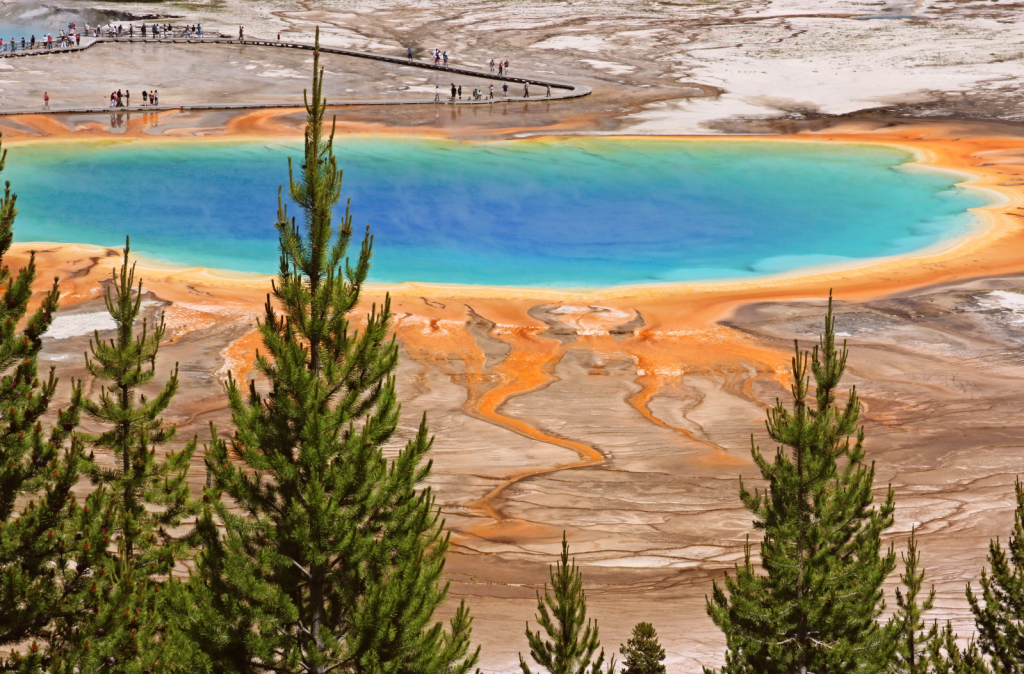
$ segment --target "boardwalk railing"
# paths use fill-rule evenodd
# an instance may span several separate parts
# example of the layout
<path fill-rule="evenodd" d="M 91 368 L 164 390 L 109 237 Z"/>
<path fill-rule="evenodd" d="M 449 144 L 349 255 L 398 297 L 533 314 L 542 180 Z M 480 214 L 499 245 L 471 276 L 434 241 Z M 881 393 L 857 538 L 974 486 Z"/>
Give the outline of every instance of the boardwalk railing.
<path fill-rule="evenodd" d="M 546 96 L 544 91 L 535 90 L 532 97 L 515 96 L 452 101 L 448 99 L 446 90 L 442 90 L 440 100 L 429 99 L 391 100 L 357 100 L 332 102 L 329 107 L 378 105 L 419 105 L 435 103 L 468 105 L 542 100 L 546 101 L 579 98 L 591 94 L 591 88 L 583 85 L 525 75 L 521 76 L 500 75 L 486 70 L 453 65 L 450 61 L 447 66 L 404 56 L 381 54 L 321 45 L 320 52 L 472 77 L 494 81 L 515 83 L 545 88 L 551 86 L 552 96 Z M 42 49 L 39 44 L 33 49 L 0 52 L 0 58 L 12 58 L 63 54 L 87 50 L 96 44 L 126 44 L 143 43 L 166 44 L 216 44 L 304 50 L 312 51 L 315 47 L 309 43 L 251 38 L 240 39 L 219 36 L 185 37 L 183 31 L 178 35 L 143 38 L 140 34 L 111 37 L 83 37 L 80 45 L 59 48 L 56 41 L 52 49 Z M 231 110 L 261 108 L 294 108 L 303 105 L 297 102 L 263 102 L 259 103 L 222 103 L 131 107 L 133 111 L 142 110 L 152 112 L 175 110 Z M 122 112 L 128 109 L 96 106 L 79 108 L 6 110 L 0 107 L 0 116 L 22 114 Z"/>

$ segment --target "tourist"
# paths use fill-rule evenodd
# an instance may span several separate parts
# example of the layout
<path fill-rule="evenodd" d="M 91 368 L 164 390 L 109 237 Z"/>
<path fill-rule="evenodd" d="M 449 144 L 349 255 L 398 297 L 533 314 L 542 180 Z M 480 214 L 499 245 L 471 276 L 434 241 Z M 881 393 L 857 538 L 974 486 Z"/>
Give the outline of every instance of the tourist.
<path fill-rule="evenodd" d="M 451 100 L 455 100 L 456 99 L 457 91 L 456 85 L 453 82 L 451 85 Z"/>
<path fill-rule="evenodd" d="M 529 83 L 525 81 L 524 86 L 523 97 L 528 99 L 529 95 Z"/>
<path fill-rule="evenodd" d="M 148 93 L 145 89 L 142 93 L 143 106 L 148 105 Z"/>
<path fill-rule="evenodd" d="M 110 94 L 109 101 L 109 107 L 111 108 L 115 107 L 116 103 L 116 94 L 117 93 L 113 92 Z"/>
<path fill-rule="evenodd" d="M 435 84 L 435 97 L 434 101 L 439 103 L 439 86 Z"/>
<path fill-rule="evenodd" d="M 508 87 L 508 83 L 506 82 L 504 83 L 503 84 L 503 97 L 507 97 Z"/>
<path fill-rule="evenodd" d="M 25 49 L 26 41 L 24 37 L 22 37 L 21 40 L 21 48 L 23 52 Z"/>
<path fill-rule="evenodd" d="M 492 57 L 489 64 L 490 72 L 492 72 L 493 74 L 495 67 L 495 62 L 493 58 Z"/>
<path fill-rule="evenodd" d="M 448 56 L 446 50 L 443 54 L 443 66 L 448 69 Z"/>
<path fill-rule="evenodd" d="M 241 43 L 244 39 L 244 29 L 241 25 L 239 28 L 239 40 Z"/>
<path fill-rule="evenodd" d="M 509 61 L 510 60 L 506 59 L 504 65 L 504 69 L 506 77 L 508 75 L 509 65 Z"/>
<path fill-rule="evenodd" d="M 158 105 L 158 91 L 154 89 L 151 93 L 150 96 L 151 105 Z"/>
<path fill-rule="evenodd" d="M 409 47 L 407 51 L 407 56 L 410 61 L 413 59 L 413 51 L 411 47 Z"/>
<path fill-rule="evenodd" d="M 35 44 L 36 42 L 34 34 L 32 34 L 30 40 L 30 48 L 34 50 L 35 48 Z"/>
<path fill-rule="evenodd" d="M 280 35 L 280 33 L 278 33 L 277 36 L 277 41 L 279 42 L 281 38 Z"/>
<path fill-rule="evenodd" d="M 458 88 L 458 97 L 460 101 L 462 98 L 462 89 L 461 84 Z"/>
<path fill-rule="evenodd" d="M 494 98 L 494 87 L 493 83 L 489 85 L 489 99 L 493 100 Z"/>
<path fill-rule="evenodd" d="M 130 91 L 126 90 L 125 93 L 125 107 L 130 107 Z"/>
<path fill-rule="evenodd" d="M 48 109 L 50 108 L 49 103 L 50 98 L 48 94 L 48 92 L 44 92 L 44 109 Z"/>
<path fill-rule="evenodd" d="M 76 46 L 80 46 L 81 36 L 81 34 L 79 33 L 75 35 L 76 42 Z"/>
<path fill-rule="evenodd" d="M 552 85 L 548 84 L 546 86 L 546 96 L 550 98 L 551 94 L 551 86 Z"/>
<path fill-rule="evenodd" d="M 200 39 L 204 36 L 203 35 L 201 24 L 197 24 L 197 32 Z"/>
<path fill-rule="evenodd" d="M 47 50 L 52 50 L 52 43 L 53 39 L 52 34 L 47 34 L 47 38 L 46 47 Z"/>
<path fill-rule="evenodd" d="M 132 38 L 133 38 L 134 34 L 134 28 L 133 24 L 130 24 L 129 31 L 129 37 Z"/>
<path fill-rule="evenodd" d="M 503 76 L 503 63 L 499 61 L 498 66 L 498 73 L 499 77 Z"/>
<path fill-rule="evenodd" d="M 147 38 L 147 33 L 146 24 L 142 22 L 141 29 L 141 34 L 143 38 Z"/>

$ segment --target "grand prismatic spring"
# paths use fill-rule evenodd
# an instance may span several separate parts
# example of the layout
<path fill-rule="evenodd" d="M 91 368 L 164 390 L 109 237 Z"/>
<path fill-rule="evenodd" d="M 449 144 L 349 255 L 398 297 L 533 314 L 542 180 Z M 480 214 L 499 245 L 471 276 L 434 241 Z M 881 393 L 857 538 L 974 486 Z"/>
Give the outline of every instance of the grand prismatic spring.
<path fill-rule="evenodd" d="M 240 427 L 224 396 L 227 378 L 269 388 L 254 362 L 269 351 L 258 330 L 279 263 L 275 222 L 278 188 L 288 183 L 288 160 L 300 171 L 315 30 L 320 30 L 328 126 L 336 114 L 335 148 L 358 239 L 367 226 L 375 239 L 369 282 L 350 317 L 355 330 L 390 297 L 401 420 L 383 452 L 394 458 L 426 415 L 432 442 L 430 486 L 451 541 L 442 578 L 452 587 L 432 619 L 446 621 L 465 599 L 485 674 L 519 674 L 520 654 L 534 667 L 523 627 L 537 630 L 537 600 L 566 536 L 606 655 L 616 654 L 641 620 L 655 625 L 669 674 L 694 674 L 723 665 L 729 643 L 705 608 L 713 586 L 743 563 L 747 542 L 758 565 L 761 535 L 738 490 L 769 486 L 751 455 L 752 441 L 771 460 L 778 446 L 765 427 L 766 411 L 792 401 L 793 348 L 819 345 L 828 293 L 835 297 L 836 339 L 850 348 L 837 404 L 856 386 L 875 506 L 894 489 L 894 523 L 881 534 L 880 551 L 892 545 L 898 561 L 879 589 L 892 613 L 911 531 L 916 531 L 926 592 L 934 584 L 937 598 L 923 621 L 951 624 L 963 648 L 980 633 L 964 592 L 969 582 L 977 593 L 990 542 L 1013 531 L 1016 479 L 1024 476 L 1024 20 L 1017 0 L 678 0 L 650 3 L 495 1 L 488 2 L 172 0 L 123 3 L 0 1 L 0 128 L 18 213 L 6 265 L 17 271 L 36 253 L 36 303 L 58 276 L 61 305 L 41 342 L 38 369 L 61 377 L 42 427 L 68 405 L 74 380 L 94 399 L 107 383 L 87 370 L 83 352 L 116 336 L 103 297 L 127 234 L 143 287 L 141 319 L 166 326 L 146 400 L 178 368 L 179 389 L 162 418 L 179 432 L 155 457 L 199 440 L 186 477 L 193 497 L 205 493 L 211 424 L 227 439 Z M 83 32 L 77 50 L 21 50 L 20 39 L 69 29 Z M 0 520 L 0 579 L 17 566 L 5 562 L 13 527 Z M 122 466 L 110 450 L 89 445 L 99 466 Z M 161 106 L 142 105 L 142 92 L 156 89 Z M 171 573 L 185 579 L 194 550 Z M 116 91 L 131 92 L 130 105 L 116 106 Z M 83 479 L 75 491 L 80 502 L 93 486 Z M 26 645 L 0 643 L 0 658 Z M 97 419 L 87 417 L 81 430 L 99 432 Z"/>
<path fill-rule="evenodd" d="M 469 143 L 439 140 L 343 138 L 336 144 L 358 225 L 369 224 L 377 242 L 372 281 L 570 288 L 750 277 L 827 264 L 910 253 L 967 233 L 978 221 L 966 211 L 989 201 L 980 191 L 954 187 L 964 176 L 905 164 L 914 158 L 904 151 L 877 145 L 621 139 L 556 139 Z M 17 182 L 22 213 L 17 239 L 113 246 L 127 232 L 138 254 L 175 264 L 274 274 L 278 260 L 276 232 L 272 228 L 278 185 L 287 180 L 286 157 L 301 158 L 300 147 L 285 143 L 112 143 L 28 146 L 15 150 L 11 176 Z"/>

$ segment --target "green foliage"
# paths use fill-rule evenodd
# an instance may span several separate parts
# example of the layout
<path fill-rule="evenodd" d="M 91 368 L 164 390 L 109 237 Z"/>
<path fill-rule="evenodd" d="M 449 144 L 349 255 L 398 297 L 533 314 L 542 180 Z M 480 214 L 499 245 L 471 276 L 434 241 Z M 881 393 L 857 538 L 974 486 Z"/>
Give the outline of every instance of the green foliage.
<path fill-rule="evenodd" d="M 902 554 L 905 570 L 900 577 L 906 591 L 896 588 L 897 611 L 890 622 L 890 627 L 896 639 L 896 648 L 889 671 L 895 674 L 927 674 L 929 670 L 929 655 L 931 642 L 937 638 L 937 626 L 933 625 L 930 630 L 926 630 L 922 616 L 924 612 L 931 610 L 934 603 L 935 591 L 933 586 L 923 601 L 918 601 L 925 576 L 924 568 L 920 568 L 920 555 L 917 549 L 916 531 L 912 529 L 907 552 Z"/>
<path fill-rule="evenodd" d="M 424 459 L 432 444 L 424 418 L 417 433 L 391 461 L 382 448 L 393 437 L 400 417 L 393 379 L 399 352 L 391 333 L 390 299 L 370 311 L 363 331 L 354 329 L 348 316 L 358 305 L 371 258 L 371 237 L 365 236 L 354 267 L 345 258 L 354 229 L 348 209 L 335 232 L 331 215 L 340 198 L 341 176 L 324 123 L 323 76 L 315 50 L 312 96 L 308 98 L 304 157 L 299 180 L 290 181 L 290 195 L 303 211 L 304 223 L 299 228 L 281 203 L 277 216 L 282 268 L 258 326 L 266 351 L 257 355 L 256 367 L 270 389 L 262 394 L 253 381 L 246 395 L 239 383 L 229 378 L 227 388 L 235 431 L 230 443 L 215 434 L 205 458 L 211 484 L 204 492 L 205 507 L 196 529 L 203 546 L 188 585 L 174 590 L 178 621 L 204 653 L 204 666 L 218 672 L 400 672 L 463 674 L 475 665 L 479 651 L 468 652 L 472 620 L 462 605 L 446 628 L 432 616 L 446 598 L 448 585 L 441 580 L 449 540 L 430 488 L 420 488 L 432 468 Z"/>
<path fill-rule="evenodd" d="M 180 451 L 168 451 L 161 459 L 156 449 L 175 438 L 175 425 L 164 426 L 161 416 L 178 390 L 178 367 L 157 394 L 150 399 L 142 390 L 155 379 L 155 363 L 164 330 L 163 320 L 152 329 L 144 319 L 136 332 L 142 298 L 142 283 L 135 287 L 134 265 L 128 265 L 129 247 L 126 241 L 122 267 L 115 271 L 105 296 L 106 307 L 116 326 L 116 336 L 109 341 L 101 341 L 97 332 L 90 344 L 91 358 L 86 355 L 86 370 L 104 384 L 97 399 L 83 401 L 87 415 L 107 428 L 97 435 L 83 436 L 96 448 L 109 451 L 114 461 L 113 468 L 90 464 L 89 476 L 100 492 L 109 494 L 107 507 L 111 524 L 103 543 L 117 546 L 117 551 L 105 564 L 102 591 L 93 613 L 82 618 L 81 638 L 64 659 L 68 667 L 88 671 L 134 674 L 149 671 L 164 661 L 181 660 L 188 644 L 175 641 L 165 622 L 161 587 L 184 552 L 185 541 L 173 538 L 169 531 L 198 510 L 198 503 L 191 499 L 186 477 L 196 440 L 188 441 Z"/>
<path fill-rule="evenodd" d="M 620 652 L 624 657 L 622 674 L 665 674 L 666 668 L 663 663 L 667 654 L 660 644 L 655 628 L 651 623 L 641 622 L 634 626 L 631 638 L 620 647 Z"/>
<path fill-rule="evenodd" d="M 82 508 L 71 491 L 88 462 L 81 442 L 74 436 L 83 404 L 81 387 L 73 385 L 69 407 L 57 411 L 55 425 L 45 430 L 41 420 L 48 411 L 58 384 L 52 369 L 45 381 L 39 379 L 38 358 L 42 338 L 58 306 L 59 294 L 56 280 L 33 312 L 27 311 L 36 274 L 34 255 L 15 276 L 1 260 L 10 248 L 17 209 L 8 181 L 0 205 L 0 417 L 0 625 L 0 646 L 26 645 L 26 658 L 15 653 L 0 665 L 27 672 L 71 648 L 79 634 L 79 622 L 97 594 L 96 581 L 105 557 L 103 526 L 107 526 L 102 493 L 92 494 Z M 0 149 L 0 172 L 5 167 L 6 151 Z"/>
<path fill-rule="evenodd" d="M 943 628 L 939 629 L 937 625 L 933 625 L 932 632 L 934 636 L 929 642 L 928 649 L 928 658 L 931 665 L 929 672 L 936 674 L 989 674 L 990 670 L 986 665 L 976 643 L 972 640 L 966 649 L 960 649 L 956 643 L 957 635 L 952 629 L 952 625 L 948 621 Z"/>
<path fill-rule="evenodd" d="M 760 548 L 763 574 L 757 572 L 748 543 L 743 565 L 725 577 L 723 586 L 716 582 L 706 608 L 716 625 L 725 633 L 727 644 L 725 674 L 820 674 L 884 672 L 895 644 L 877 621 L 884 607 L 882 582 L 895 569 L 895 551 L 881 552 L 881 533 L 891 526 L 895 500 L 891 488 L 881 508 L 872 507 L 874 466 L 864 466 L 863 431 L 857 427 L 861 408 L 855 389 L 851 390 L 844 406 L 837 403 L 836 389 L 846 368 L 848 351 L 836 349 L 831 296 L 823 336 L 810 355 L 797 347 L 793 362 L 792 411 L 779 402 L 769 411 L 766 425 L 770 437 L 781 445 L 771 461 L 752 442 L 752 456 L 768 488 L 749 492 L 741 480 L 740 495 L 744 506 L 753 514 L 755 529 L 764 533 Z M 812 395 L 808 367 L 816 385 Z"/>
<path fill-rule="evenodd" d="M 576 568 L 574 559 L 570 561 L 567 541 L 563 532 L 562 550 L 560 558 L 550 570 L 551 590 L 546 587 L 543 596 L 537 592 L 538 612 L 536 619 L 547 635 L 547 641 L 539 631 L 532 633 L 527 622 L 526 633 L 532 659 L 551 674 L 600 674 L 604 663 L 604 650 L 595 657 L 600 645 L 598 625 L 587 618 L 585 593 L 583 589 L 582 572 Z M 532 673 L 521 653 L 520 666 L 524 674 Z M 609 673 L 614 670 L 614 659 L 608 669 Z"/>
<path fill-rule="evenodd" d="M 122 268 L 113 272 L 112 282 L 105 294 L 106 307 L 116 326 L 116 337 L 108 341 L 100 340 L 98 331 L 90 342 L 91 357 L 86 356 L 87 371 L 104 384 L 97 400 L 84 400 L 87 416 L 107 427 L 104 432 L 87 438 L 91 444 L 112 454 L 115 464 L 111 469 L 93 465 L 89 473 L 93 483 L 111 489 L 116 510 L 115 534 L 123 543 L 123 554 L 153 575 L 168 575 L 183 544 L 168 533 L 167 528 L 179 526 L 184 517 L 194 514 L 198 508 L 191 498 L 187 482 L 187 472 L 196 444 L 194 438 L 179 451 L 170 451 L 162 458 L 157 458 L 156 449 L 175 438 L 175 425 L 164 426 L 161 416 L 178 390 L 178 365 L 158 394 L 150 399 L 140 389 L 154 381 L 156 356 L 165 331 L 163 320 L 152 328 L 144 318 L 138 335 L 134 329 L 142 305 L 142 282 L 135 290 L 135 264 L 128 265 L 129 246 L 126 240 Z"/>
<path fill-rule="evenodd" d="M 982 593 L 980 601 L 968 584 L 967 596 L 978 629 L 978 641 L 981 652 L 990 657 L 992 669 L 997 674 L 1019 674 L 1024 671 L 1024 488 L 1018 479 L 1015 486 L 1017 505 L 1014 515 L 1014 526 L 1006 552 L 1001 545 L 998 538 L 990 542 L 988 557 L 989 569 L 983 569 L 980 582 Z"/>
<path fill-rule="evenodd" d="M 122 537 L 118 542 L 118 555 L 107 564 L 103 596 L 94 614 L 90 616 L 84 636 L 69 655 L 61 659 L 61 666 L 53 671 L 68 672 L 99 671 L 123 674 L 141 674 L 153 671 L 173 671 L 163 666 L 168 659 L 173 660 L 175 655 L 170 649 L 172 642 L 164 637 L 159 608 L 155 607 L 160 585 L 149 577 L 148 569 L 140 567 L 137 559 L 126 554 L 126 540 Z"/>

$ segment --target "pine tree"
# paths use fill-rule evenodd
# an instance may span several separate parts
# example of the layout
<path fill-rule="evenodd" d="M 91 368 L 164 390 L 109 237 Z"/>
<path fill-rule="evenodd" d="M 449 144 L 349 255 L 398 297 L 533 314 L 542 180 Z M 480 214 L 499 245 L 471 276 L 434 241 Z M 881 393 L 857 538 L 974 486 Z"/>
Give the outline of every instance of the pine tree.
<path fill-rule="evenodd" d="M 931 642 L 938 637 L 937 626 L 933 625 L 931 629 L 926 630 L 922 615 L 933 608 L 935 593 L 933 586 L 922 602 L 919 598 L 926 572 L 920 566 L 920 554 L 917 548 L 916 531 L 912 529 L 906 553 L 901 554 L 906 571 L 899 577 L 907 592 L 896 589 L 897 610 L 890 622 L 890 628 L 896 638 L 896 648 L 890 670 L 893 674 L 927 674 L 929 670 L 929 655 Z"/>
<path fill-rule="evenodd" d="M 980 581 L 982 592 L 980 601 L 968 584 L 966 593 L 978 629 L 978 641 L 981 652 L 990 657 L 993 671 L 997 674 L 1021 674 L 1024 670 L 1024 485 L 1018 480 L 1015 486 L 1017 506 L 1014 515 L 1014 526 L 1009 540 L 1008 551 L 1004 551 L 998 538 L 990 542 L 988 558 L 989 569 L 983 569 Z"/>
<path fill-rule="evenodd" d="M 215 435 L 205 459 L 212 485 L 203 493 L 206 506 L 197 528 L 202 545 L 189 586 L 175 595 L 181 623 L 207 656 L 207 666 L 219 672 L 402 672 L 464 674 L 477 662 L 479 649 L 469 654 L 471 619 L 465 605 L 459 607 L 447 630 L 432 615 L 446 600 L 448 584 L 441 579 L 449 540 L 430 488 L 420 488 L 432 466 L 424 460 L 432 444 L 424 418 L 415 437 L 390 461 L 382 449 L 393 437 L 400 417 L 394 378 L 399 349 L 391 333 L 390 299 L 369 311 L 363 331 L 354 329 L 348 317 L 358 304 L 370 264 L 372 239 L 367 231 L 354 267 L 345 258 L 354 227 L 348 208 L 336 232 L 331 215 L 340 198 L 341 176 L 333 151 L 333 128 L 327 136 L 317 33 L 312 94 L 306 99 L 307 121 L 301 178 L 290 180 L 290 196 L 304 212 L 300 228 L 279 203 L 280 272 L 258 327 L 266 351 L 257 355 L 256 368 L 270 388 L 262 394 L 253 381 L 245 396 L 239 382 L 229 378 L 227 388 L 235 431 L 230 443 Z"/>
<path fill-rule="evenodd" d="M 14 276 L 2 260 L 11 246 L 17 201 L 7 181 L 0 205 L 0 412 L 0 647 L 27 644 L 24 657 L 14 650 L 9 660 L 0 660 L 0 668 L 34 671 L 63 651 L 77 638 L 79 619 L 96 594 L 95 582 L 105 556 L 102 542 L 104 521 L 103 493 L 93 494 L 82 508 L 71 491 L 88 462 L 81 442 L 74 436 L 83 403 L 81 386 L 73 384 L 69 406 L 57 411 L 55 424 L 46 430 L 40 420 L 47 413 L 58 383 L 52 368 L 46 380 L 39 380 L 38 359 L 42 338 L 58 307 L 59 291 L 56 279 L 34 312 L 27 311 L 36 274 L 34 253 L 26 266 Z M 0 173 L 4 169 L 7 153 L 0 147 Z"/>
<path fill-rule="evenodd" d="M 716 581 L 706 609 L 727 640 L 726 662 L 722 671 L 728 674 L 830 674 L 842 672 L 882 672 L 887 667 L 894 644 L 877 621 L 884 607 L 882 584 L 897 562 L 892 548 L 882 554 L 880 535 L 891 525 L 895 499 L 891 488 L 880 508 L 872 508 L 874 467 L 864 465 L 863 430 L 857 426 L 861 408 L 855 388 L 851 390 L 844 406 L 837 403 L 835 391 L 846 368 L 848 349 L 836 350 L 831 296 L 822 337 L 811 353 L 801 352 L 797 343 L 793 364 L 792 411 L 779 402 L 769 411 L 766 425 L 770 437 L 781 445 L 770 461 L 752 441 L 752 456 L 768 488 L 748 492 L 741 479 L 739 492 L 744 506 L 754 515 L 754 528 L 764 533 L 760 548 L 763 574 L 757 572 L 747 544 L 744 562 L 720 585 Z M 816 386 L 812 397 L 808 367 Z"/>
<path fill-rule="evenodd" d="M 95 604 L 82 631 L 82 638 L 69 651 L 53 661 L 49 670 L 55 674 L 76 674 L 80 672 L 108 672 L 120 674 L 143 674 L 155 671 L 189 671 L 190 648 L 182 641 L 169 637 L 162 615 L 162 607 L 158 599 L 161 583 L 151 578 L 146 567 L 139 564 L 137 559 L 127 554 L 127 540 L 123 537 L 118 540 L 117 554 L 107 561 L 103 596 Z M 117 507 L 111 507 L 109 512 L 116 513 Z"/>
<path fill-rule="evenodd" d="M 931 667 L 928 671 L 934 674 L 989 674 L 990 671 L 978 649 L 976 642 L 972 640 L 966 649 L 960 649 L 957 644 L 957 634 L 953 631 L 951 623 L 947 622 L 943 628 L 939 629 L 937 624 L 933 624 L 932 632 L 936 636 L 929 642 L 928 657 Z"/>
<path fill-rule="evenodd" d="M 191 439 L 178 451 L 167 451 L 162 458 L 157 456 L 157 448 L 173 440 L 176 430 L 175 425 L 164 425 L 161 416 L 173 399 L 178 387 L 177 367 L 156 395 L 150 398 L 142 391 L 156 377 L 156 359 L 165 330 L 163 320 L 151 327 L 144 318 L 136 331 L 143 294 L 141 281 L 135 286 L 135 264 L 129 264 L 129 246 L 126 240 L 121 269 L 115 270 L 105 295 L 106 308 L 116 324 L 116 336 L 107 342 L 100 339 L 98 332 L 90 343 L 91 356 L 86 356 L 87 371 L 104 384 L 96 400 L 84 400 L 86 415 L 107 428 L 97 435 L 84 436 L 94 447 L 111 452 L 113 467 L 90 466 L 90 479 L 101 489 L 109 490 L 113 525 L 108 535 L 107 544 L 117 546 L 117 552 L 106 566 L 109 573 L 103 599 L 87 626 L 89 649 L 83 645 L 71 659 L 102 660 L 108 672 L 142 672 L 152 664 L 179 657 L 184 644 L 174 643 L 166 626 L 158 619 L 163 610 L 159 586 L 170 576 L 176 561 L 183 556 L 184 541 L 173 538 L 169 531 L 198 510 L 198 504 L 191 497 L 186 476 L 197 441 Z"/>
<path fill-rule="evenodd" d="M 651 623 L 641 622 L 634 626 L 631 638 L 620 647 L 620 652 L 624 657 L 622 674 L 666 674 L 666 668 L 663 664 L 667 654 L 660 644 L 655 628 Z"/>
<path fill-rule="evenodd" d="M 115 496 L 118 522 L 114 533 L 123 543 L 124 556 L 151 570 L 149 575 L 169 575 L 182 545 L 166 529 L 180 526 L 182 519 L 196 512 L 187 483 L 187 472 L 196 444 L 195 439 L 188 441 L 180 451 L 170 451 L 161 459 L 156 456 L 157 448 L 173 440 L 177 431 L 174 425 L 165 426 L 160 415 L 167 409 L 178 389 L 178 365 L 158 394 L 150 399 L 139 390 L 155 380 L 157 355 L 165 330 L 163 319 L 153 327 L 143 318 L 139 334 L 135 329 L 142 303 L 142 283 L 135 289 L 135 264 L 129 265 L 129 244 L 126 239 L 121 269 L 113 271 L 112 282 L 105 294 L 106 307 L 116 326 L 116 337 L 108 341 L 100 340 L 98 331 L 90 342 L 91 357 L 86 356 L 87 371 L 104 385 L 97 400 L 84 400 L 87 416 L 109 428 L 100 434 L 86 437 L 93 446 L 110 451 L 115 465 L 109 469 L 93 465 L 90 476 L 94 484 L 107 486 Z"/>
<path fill-rule="evenodd" d="M 527 622 L 526 633 L 532 659 L 551 674 L 601 674 L 604 661 L 604 649 L 594 658 L 600 647 L 598 623 L 587 619 L 586 596 L 583 588 L 582 573 L 576 566 L 574 559 L 570 560 L 567 541 L 563 532 L 561 557 L 550 570 L 551 590 L 546 587 L 543 596 L 537 592 L 538 613 L 536 619 L 547 635 L 547 639 L 541 636 L 540 631 L 532 632 Z M 532 674 L 529 666 L 520 653 L 520 664 L 523 674 Z M 614 671 L 614 658 L 608 668 L 609 674 Z"/>

